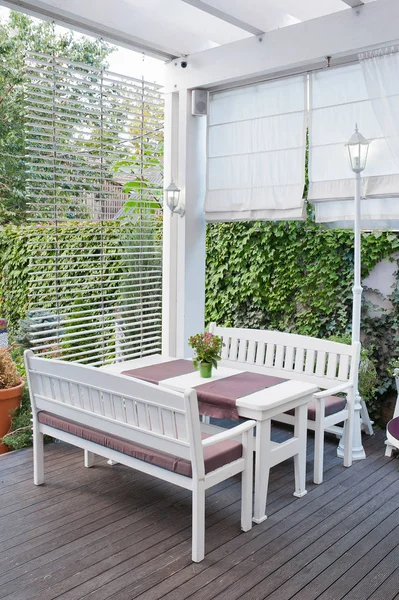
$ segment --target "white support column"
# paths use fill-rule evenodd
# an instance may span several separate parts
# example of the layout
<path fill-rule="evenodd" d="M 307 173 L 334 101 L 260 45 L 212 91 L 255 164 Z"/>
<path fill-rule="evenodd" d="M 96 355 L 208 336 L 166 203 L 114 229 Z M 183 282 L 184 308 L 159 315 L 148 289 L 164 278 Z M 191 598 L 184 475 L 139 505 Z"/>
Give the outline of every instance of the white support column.
<path fill-rule="evenodd" d="M 164 203 L 163 220 L 163 272 L 162 295 L 162 354 L 169 356 L 176 356 L 176 305 L 177 283 L 176 279 L 177 273 L 177 233 L 179 216 L 173 215 Z M 178 142 L 179 120 L 179 96 L 177 92 L 165 95 L 164 173 L 164 187 L 168 186 L 172 179 L 176 182 L 178 169 Z"/>
<path fill-rule="evenodd" d="M 191 91 L 182 89 L 178 94 L 172 93 L 166 102 L 165 131 L 165 181 L 167 186 L 172 176 L 181 191 L 180 200 L 185 204 L 185 213 L 183 217 L 176 215 L 171 216 L 166 206 L 164 212 L 164 241 L 163 254 L 164 260 L 163 303 L 163 353 L 174 356 L 183 357 L 191 355 L 187 342 L 189 336 L 204 330 L 205 286 L 205 225 L 203 209 L 205 191 L 206 139 L 206 118 L 191 116 Z"/>

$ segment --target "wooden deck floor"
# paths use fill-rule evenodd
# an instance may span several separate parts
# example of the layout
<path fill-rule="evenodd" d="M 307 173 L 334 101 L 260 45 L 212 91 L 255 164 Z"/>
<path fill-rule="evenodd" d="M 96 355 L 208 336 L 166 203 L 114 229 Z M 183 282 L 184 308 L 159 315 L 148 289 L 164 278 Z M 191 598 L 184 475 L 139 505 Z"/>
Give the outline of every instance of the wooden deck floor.
<path fill-rule="evenodd" d="M 299 500 L 292 496 L 293 487 L 292 462 L 288 461 L 273 470 L 269 492 L 268 519 L 244 535 L 239 529 L 239 480 L 233 479 L 215 488 L 207 497 L 206 559 L 197 566 L 190 561 L 190 497 L 188 492 L 120 466 L 110 467 L 100 458 L 93 469 L 84 469 L 82 452 L 65 444 L 49 444 L 46 448 L 46 486 L 36 487 L 32 483 L 31 449 L 0 457 L 0 598 L 8 600 L 185 600 L 233 600 L 237 599 L 254 600 L 266 598 L 273 600 L 339 600 L 390 600 L 399 596 L 399 460 L 384 458 L 383 433 L 379 432 L 371 438 L 364 437 L 367 459 L 356 463 L 349 469 L 344 469 L 335 455 L 336 440 L 327 441 L 325 482 L 319 487 L 309 483 L 307 496 Z M 308 482 L 311 478 L 313 440 L 309 439 Z M 287 435 L 285 430 L 277 430 L 277 438 Z"/>

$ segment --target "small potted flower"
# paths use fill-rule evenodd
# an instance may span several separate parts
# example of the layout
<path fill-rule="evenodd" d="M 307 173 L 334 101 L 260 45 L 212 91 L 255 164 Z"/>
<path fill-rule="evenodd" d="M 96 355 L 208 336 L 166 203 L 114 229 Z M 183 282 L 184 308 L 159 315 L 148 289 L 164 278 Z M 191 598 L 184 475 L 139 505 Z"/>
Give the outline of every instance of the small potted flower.
<path fill-rule="evenodd" d="M 194 367 L 199 370 L 201 378 L 210 378 L 212 375 L 212 366 L 217 367 L 217 361 L 222 360 L 220 355 L 223 345 L 222 337 L 206 332 L 205 332 L 189 337 L 189 344 L 193 349 L 195 353 L 195 356 L 193 360 Z"/>

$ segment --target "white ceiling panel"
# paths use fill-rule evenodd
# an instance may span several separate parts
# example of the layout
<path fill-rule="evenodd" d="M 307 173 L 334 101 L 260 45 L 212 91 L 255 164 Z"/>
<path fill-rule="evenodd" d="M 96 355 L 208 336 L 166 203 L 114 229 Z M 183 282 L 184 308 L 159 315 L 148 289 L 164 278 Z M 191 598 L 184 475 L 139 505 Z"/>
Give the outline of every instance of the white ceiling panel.
<path fill-rule="evenodd" d="M 191 54 L 244 39 L 250 36 L 273 30 L 341 11 L 351 10 L 347 3 L 352 3 L 356 0 L 0 0 L 0 4 L 46 18 L 82 31 L 103 37 L 115 43 L 167 59 L 174 57 Z M 362 0 L 365 4 L 375 0 Z"/>
<path fill-rule="evenodd" d="M 244 26 L 248 25 L 256 29 L 254 33 L 264 32 L 293 24 L 300 20 L 292 16 L 285 11 L 269 3 L 268 0 L 252 0 L 248 3 L 241 0 L 184 0 L 182 1 L 203 9 L 204 11 L 214 9 L 219 12 L 220 18 L 228 19 L 231 16 Z"/>
<path fill-rule="evenodd" d="M 312 19 L 350 8 L 341 0 L 266 0 L 269 5 L 276 7 L 299 19 L 301 21 Z"/>
<path fill-rule="evenodd" d="M 140 50 L 159 57 L 170 58 L 203 50 L 242 39 L 251 35 L 249 32 L 206 13 L 179 0 L 0 0 L 0 4 L 57 22 L 88 33 L 101 36 L 120 45 Z"/>

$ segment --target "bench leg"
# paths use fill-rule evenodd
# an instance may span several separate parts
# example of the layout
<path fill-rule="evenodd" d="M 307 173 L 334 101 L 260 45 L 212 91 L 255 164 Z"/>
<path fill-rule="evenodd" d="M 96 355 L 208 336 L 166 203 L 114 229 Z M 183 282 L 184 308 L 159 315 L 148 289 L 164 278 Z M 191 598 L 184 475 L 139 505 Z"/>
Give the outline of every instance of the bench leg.
<path fill-rule="evenodd" d="M 254 511 L 254 515 L 253 522 L 260 523 L 266 519 L 266 506 L 270 466 L 270 445 L 271 423 L 270 419 L 262 421 L 257 421 L 256 430 L 256 446 L 255 469 L 255 488 Z"/>
<path fill-rule="evenodd" d="M 192 502 L 192 558 L 193 562 L 199 562 L 204 559 L 205 551 L 205 489 L 204 482 L 198 481 L 193 481 Z"/>
<path fill-rule="evenodd" d="M 324 398 L 316 400 L 315 428 L 314 439 L 314 467 L 313 480 L 315 484 L 320 484 L 323 482 L 324 464 L 324 442 L 325 430 L 324 425 L 325 403 Z"/>
<path fill-rule="evenodd" d="M 252 430 L 243 434 L 243 454 L 245 461 L 245 468 L 242 473 L 241 490 L 241 529 L 244 531 L 249 531 L 252 527 L 252 518 L 253 514 L 252 509 L 253 501 L 252 497 L 253 487 L 253 432 Z"/>
<path fill-rule="evenodd" d="M 38 426 L 34 422 L 33 427 L 33 451 L 34 473 L 34 485 L 42 485 L 44 482 L 44 438 L 43 434 L 39 430 Z"/>
<path fill-rule="evenodd" d="M 84 466 L 87 468 L 89 468 L 93 466 L 94 464 L 95 454 L 87 450 L 84 450 Z"/>
<path fill-rule="evenodd" d="M 324 416 L 325 404 L 324 399 L 316 400 L 316 415 L 314 437 L 314 453 L 313 476 L 313 482 L 317 484 L 323 483 L 324 461 Z"/>
<path fill-rule="evenodd" d="M 306 404 L 296 408 L 295 413 L 294 436 L 298 438 L 299 448 L 298 452 L 294 457 L 295 485 L 295 489 L 294 496 L 301 498 L 307 493 L 306 488 L 306 464 L 307 442 L 307 416 L 308 408 Z"/>

